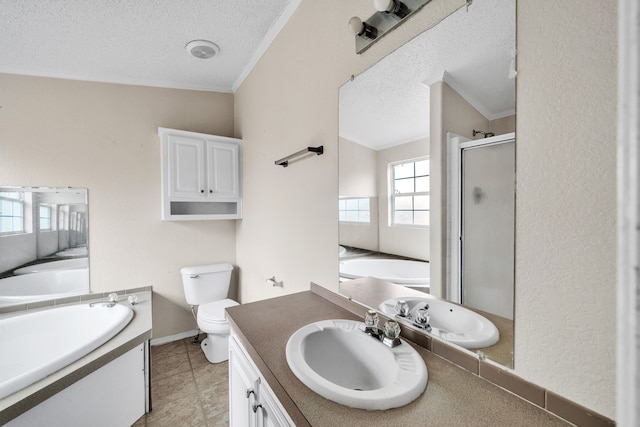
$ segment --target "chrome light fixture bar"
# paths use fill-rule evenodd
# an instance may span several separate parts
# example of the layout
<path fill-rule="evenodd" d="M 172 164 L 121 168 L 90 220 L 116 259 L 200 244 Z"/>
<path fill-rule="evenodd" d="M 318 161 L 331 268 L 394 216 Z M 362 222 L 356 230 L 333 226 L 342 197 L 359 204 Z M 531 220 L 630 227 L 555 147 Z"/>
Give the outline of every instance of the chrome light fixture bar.
<path fill-rule="evenodd" d="M 349 21 L 349 28 L 355 34 L 356 48 L 356 53 L 360 54 L 389 32 L 399 25 L 431 1 L 432 0 L 373 0 L 374 8 L 378 11 L 364 21 L 357 17 L 352 17 Z"/>

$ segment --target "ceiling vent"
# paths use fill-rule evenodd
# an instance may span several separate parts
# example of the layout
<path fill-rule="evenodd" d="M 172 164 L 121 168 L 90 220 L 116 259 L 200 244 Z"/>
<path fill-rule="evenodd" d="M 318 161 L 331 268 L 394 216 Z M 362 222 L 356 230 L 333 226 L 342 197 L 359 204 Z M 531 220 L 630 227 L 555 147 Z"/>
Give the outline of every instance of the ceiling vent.
<path fill-rule="evenodd" d="M 194 40 L 187 43 L 186 48 L 190 55 L 196 58 L 201 59 L 208 59 L 213 57 L 217 55 L 220 51 L 219 46 L 214 43 L 210 41 L 204 40 Z"/>

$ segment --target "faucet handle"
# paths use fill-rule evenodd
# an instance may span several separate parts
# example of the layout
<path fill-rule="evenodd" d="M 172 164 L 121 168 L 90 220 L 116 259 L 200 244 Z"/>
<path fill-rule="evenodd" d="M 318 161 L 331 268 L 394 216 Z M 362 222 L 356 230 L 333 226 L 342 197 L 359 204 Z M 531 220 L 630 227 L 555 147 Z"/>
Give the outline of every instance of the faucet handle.
<path fill-rule="evenodd" d="M 414 320 L 415 325 L 429 331 L 431 330 L 430 321 L 429 305 L 427 303 L 425 306 L 416 310 L 416 314 Z"/>
<path fill-rule="evenodd" d="M 384 327 L 384 331 L 385 337 L 387 337 L 391 339 L 395 339 L 399 337 L 401 332 L 400 326 L 399 325 L 396 321 L 392 320 L 388 320 L 385 324 Z"/>
<path fill-rule="evenodd" d="M 401 344 L 400 337 L 401 330 L 399 324 L 394 320 L 389 320 L 385 323 L 384 328 L 384 336 L 382 340 L 383 344 L 384 344 L 392 348 L 397 346 Z"/>
<path fill-rule="evenodd" d="M 407 317 L 409 313 L 409 308 L 407 302 L 404 300 L 398 300 L 395 305 L 395 313 L 398 315 L 402 317 Z"/>
<path fill-rule="evenodd" d="M 364 323 L 366 328 L 376 328 L 378 327 L 379 319 L 377 312 L 374 310 L 368 310 L 365 316 Z"/>

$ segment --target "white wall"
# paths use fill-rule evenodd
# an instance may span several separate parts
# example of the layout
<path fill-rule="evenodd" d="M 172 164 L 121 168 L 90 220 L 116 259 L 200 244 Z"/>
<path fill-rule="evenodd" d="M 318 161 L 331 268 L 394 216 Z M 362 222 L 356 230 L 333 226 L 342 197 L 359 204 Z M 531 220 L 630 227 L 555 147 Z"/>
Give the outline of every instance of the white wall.
<path fill-rule="evenodd" d="M 615 179 L 615 1 L 539 1 L 518 1 L 518 74 L 517 125 L 518 193 L 517 197 L 515 373 L 609 417 L 615 417 L 614 364 L 615 330 Z M 352 38 L 344 28 L 352 15 L 368 16 L 371 12 L 370 1 L 304 1 L 236 94 L 236 134 L 245 140 L 245 218 L 237 226 L 237 259 L 241 269 L 241 299 L 245 302 L 308 289 L 312 280 L 337 291 L 337 200 L 338 88 L 353 74 L 357 74 L 418 33 L 431 19 L 444 17 L 441 6 L 464 3 L 433 0 L 421 13 L 360 56 L 354 53 Z M 284 169 L 272 165 L 274 160 L 312 144 L 324 144 L 327 154 L 295 163 Z M 263 279 L 272 275 L 284 281 L 284 289 L 267 287 Z"/>

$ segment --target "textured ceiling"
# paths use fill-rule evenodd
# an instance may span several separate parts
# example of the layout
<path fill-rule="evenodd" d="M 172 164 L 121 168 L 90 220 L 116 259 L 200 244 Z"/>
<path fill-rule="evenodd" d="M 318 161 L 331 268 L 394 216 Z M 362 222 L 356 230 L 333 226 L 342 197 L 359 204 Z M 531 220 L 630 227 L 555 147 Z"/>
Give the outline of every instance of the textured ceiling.
<path fill-rule="evenodd" d="M 0 72 L 130 84 L 230 92 L 237 88 L 257 59 L 298 5 L 299 0 L 0 0 Z M 218 44 L 221 50 L 217 56 L 209 60 L 196 59 L 187 53 L 184 46 L 193 39 L 206 39 Z"/>
<path fill-rule="evenodd" d="M 374 66 L 343 86 L 340 91 L 340 136 L 357 143 L 377 150 L 427 137 L 429 133 L 429 84 L 444 80 L 489 120 L 515 114 L 515 81 L 513 77 L 515 50 L 515 2 L 511 0 L 475 0 L 468 9 L 464 7 L 388 56 Z"/>

